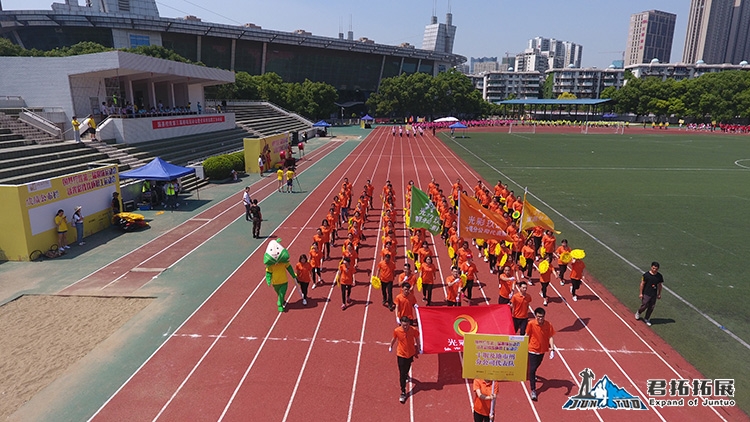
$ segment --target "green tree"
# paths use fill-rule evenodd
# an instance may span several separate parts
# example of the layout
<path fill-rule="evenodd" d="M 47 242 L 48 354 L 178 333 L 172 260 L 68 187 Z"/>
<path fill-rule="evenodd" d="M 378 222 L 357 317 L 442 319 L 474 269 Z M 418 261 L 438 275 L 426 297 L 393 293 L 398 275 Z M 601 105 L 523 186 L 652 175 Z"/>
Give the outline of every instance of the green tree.
<path fill-rule="evenodd" d="M 113 49 L 94 42 L 87 41 L 75 44 L 69 47 L 58 48 L 45 52 L 45 56 L 50 57 L 63 57 L 104 52 L 113 51 Z"/>
<path fill-rule="evenodd" d="M 554 75 L 550 72 L 546 77 L 545 81 L 542 88 L 542 98 L 546 99 L 550 99 L 554 98 L 553 88 L 554 84 Z"/>

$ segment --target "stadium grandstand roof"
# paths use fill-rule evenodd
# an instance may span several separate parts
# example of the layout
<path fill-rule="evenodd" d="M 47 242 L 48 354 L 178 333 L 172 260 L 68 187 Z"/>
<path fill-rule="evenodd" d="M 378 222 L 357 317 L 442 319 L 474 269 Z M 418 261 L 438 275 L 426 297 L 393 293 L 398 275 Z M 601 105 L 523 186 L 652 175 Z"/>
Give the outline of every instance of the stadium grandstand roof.
<path fill-rule="evenodd" d="M 606 98 L 608 99 L 514 99 L 497 102 L 496 104 L 507 105 L 599 105 L 610 101 L 612 99 Z"/>

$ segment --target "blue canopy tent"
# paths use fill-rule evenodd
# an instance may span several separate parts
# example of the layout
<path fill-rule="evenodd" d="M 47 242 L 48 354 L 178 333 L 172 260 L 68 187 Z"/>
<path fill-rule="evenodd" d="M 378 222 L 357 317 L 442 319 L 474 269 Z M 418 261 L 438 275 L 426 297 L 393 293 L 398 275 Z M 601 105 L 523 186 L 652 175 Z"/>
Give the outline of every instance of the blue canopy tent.
<path fill-rule="evenodd" d="M 360 124 L 363 129 L 367 129 L 372 128 L 372 124 L 373 124 L 375 119 L 368 114 L 366 114 L 366 115 L 360 118 Z"/>
<path fill-rule="evenodd" d="M 313 127 L 323 128 L 323 129 L 327 134 L 328 127 L 330 127 L 332 125 L 323 120 L 321 120 L 313 124 Z"/>
<path fill-rule="evenodd" d="M 156 156 L 152 161 L 145 165 L 136 169 L 119 174 L 121 179 L 138 179 L 160 181 L 169 181 L 191 174 L 195 173 L 195 168 L 185 167 L 172 164 L 165 161 Z"/>
<path fill-rule="evenodd" d="M 455 129 L 465 129 L 462 133 L 462 139 L 463 137 L 464 139 L 466 130 L 469 127 L 464 124 L 460 122 L 457 122 L 452 124 L 448 127 L 451 129 L 451 136 L 453 136 Z"/>

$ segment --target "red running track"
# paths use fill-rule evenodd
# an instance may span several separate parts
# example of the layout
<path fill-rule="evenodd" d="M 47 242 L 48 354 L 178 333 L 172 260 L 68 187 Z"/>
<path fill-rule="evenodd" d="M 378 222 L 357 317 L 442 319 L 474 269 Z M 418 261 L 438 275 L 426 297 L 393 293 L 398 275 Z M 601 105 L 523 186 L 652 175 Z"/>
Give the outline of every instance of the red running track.
<path fill-rule="evenodd" d="M 367 283 L 382 245 L 378 231 L 380 200 L 376 199 L 365 228 L 367 240 L 361 249 L 353 297 L 356 305 L 341 311 L 339 289 L 330 285 L 341 250 L 336 247 L 323 275 L 328 284 L 309 292 L 313 300 L 305 308 L 290 284 L 288 312 L 276 312 L 274 291 L 264 283 L 263 247 L 252 254 L 98 411 L 94 420 L 222 420 L 303 421 L 343 420 L 366 421 L 397 420 L 470 420 L 472 402 L 469 384 L 461 376 L 460 354 L 425 355 L 414 361 L 408 403 L 400 405 L 395 356 L 386 351 L 395 323 L 393 314 L 380 305 L 380 291 L 371 289 Z M 519 420 L 631 420 L 635 415 L 640 420 L 748 420 L 738 408 L 675 407 L 640 411 L 597 410 L 561 411 L 567 397 L 578 393 L 578 372 L 589 366 L 599 379 L 606 374 L 614 383 L 646 401 L 646 379 L 702 378 L 698 372 L 649 329 L 633 320 L 632 314 L 588 274 L 578 302 L 568 302 L 569 293 L 553 280 L 547 317 L 557 330 L 558 357 L 545 360 L 538 373 L 541 383 L 539 402 L 531 402 L 527 383 L 502 383 L 499 404 L 504 412 Z M 435 137 L 394 139 L 386 127 L 376 128 L 306 199 L 273 234 L 284 239 L 292 257 L 307 252 L 313 234 L 328 210 L 329 199 L 338 192 L 343 177 L 349 177 L 356 197 L 368 178 L 379 189 L 390 178 L 402 207 L 404 188 L 410 179 L 425 188 L 432 177 L 446 189 L 459 177 L 465 186 L 474 186 L 477 174 Z M 475 290 L 475 305 L 497 300 L 497 280 L 479 259 L 481 287 Z M 432 240 L 442 281 L 449 272 L 450 261 L 440 238 Z M 402 216 L 398 228 L 402 265 L 408 240 Z M 534 307 L 540 304 L 537 284 L 530 288 Z M 133 257 L 131 268 L 148 265 Z M 439 302 L 442 297 L 438 288 L 433 292 Z"/>

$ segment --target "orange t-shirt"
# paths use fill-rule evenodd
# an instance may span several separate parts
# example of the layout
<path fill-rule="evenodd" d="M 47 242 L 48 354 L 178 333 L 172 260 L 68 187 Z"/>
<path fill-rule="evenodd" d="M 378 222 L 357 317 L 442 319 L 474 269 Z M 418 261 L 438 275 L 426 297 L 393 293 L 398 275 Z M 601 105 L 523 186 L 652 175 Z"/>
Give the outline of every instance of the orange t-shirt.
<path fill-rule="evenodd" d="M 343 252 L 342 257 L 349 257 L 352 264 L 354 264 L 358 259 L 358 253 L 353 248 L 351 251 L 347 249 L 347 250 Z"/>
<path fill-rule="evenodd" d="M 313 242 L 317 244 L 319 250 L 322 251 L 323 249 L 324 242 L 323 241 L 323 237 L 317 234 L 316 233 L 313 237 Z"/>
<path fill-rule="evenodd" d="M 473 410 L 478 414 L 489 417 L 491 408 L 491 400 L 483 400 L 476 394 L 476 390 L 480 390 L 480 393 L 485 396 L 489 396 L 493 394 L 492 381 L 488 383 L 481 379 L 475 379 L 473 382 L 472 392 L 474 396 L 474 405 Z M 494 395 L 499 396 L 499 386 L 500 382 L 495 382 Z"/>
<path fill-rule="evenodd" d="M 525 297 L 518 292 L 517 291 L 511 299 L 512 313 L 513 318 L 519 318 L 524 319 L 528 318 L 528 307 L 532 300 L 531 295 L 527 293 Z"/>
<path fill-rule="evenodd" d="M 526 333 L 529 338 L 528 351 L 536 354 L 546 353 L 549 349 L 549 339 L 553 337 L 555 333 L 555 331 L 551 323 L 546 320 L 541 327 L 535 318 L 530 320 L 527 326 Z"/>
<path fill-rule="evenodd" d="M 460 281 L 453 284 L 454 285 L 449 284 L 456 280 L 452 275 L 451 275 L 446 278 L 447 294 L 447 301 L 451 302 L 455 302 L 457 298 L 459 287 L 460 289 Z"/>
<path fill-rule="evenodd" d="M 571 269 L 570 278 L 576 280 L 580 280 L 582 279 L 583 271 L 585 267 L 585 263 L 583 261 L 579 260 L 575 260 L 574 262 L 571 262 Z"/>
<path fill-rule="evenodd" d="M 435 275 L 436 269 L 435 265 L 433 264 L 422 263 L 420 268 L 422 280 L 422 284 L 433 284 Z"/>
<path fill-rule="evenodd" d="M 525 257 L 527 261 L 527 266 L 529 263 L 529 259 L 533 260 L 535 256 L 535 250 L 533 246 L 525 245 L 524 245 L 521 251 L 523 256 Z"/>
<path fill-rule="evenodd" d="M 405 330 L 400 326 L 395 328 L 393 334 L 393 338 L 397 339 L 397 356 L 405 358 L 409 358 L 413 357 L 417 354 L 416 345 L 416 341 L 419 337 L 419 330 L 410 326 Z"/>
<path fill-rule="evenodd" d="M 432 256 L 432 253 L 429 248 L 426 248 L 422 247 L 417 251 L 419 259 L 419 262 L 422 263 L 424 262 L 426 257 L 428 256 Z"/>
<path fill-rule="evenodd" d="M 411 293 L 407 296 L 404 296 L 403 293 L 399 293 L 394 299 L 394 305 L 396 306 L 396 310 L 398 318 L 405 316 L 409 317 L 411 319 L 415 319 L 414 304 L 415 306 L 417 302 L 413 293 Z"/>
<path fill-rule="evenodd" d="M 312 265 L 308 262 L 298 262 L 295 266 L 295 272 L 297 275 L 297 280 L 300 282 L 306 282 L 308 283 L 312 281 Z"/>
<path fill-rule="evenodd" d="M 543 273 L 540 273 L 540 282 L 543 283 L 549 283 L 551 279 L 551 276 L 553 272 L 552 268 L 550 267 L 547 272 Z"/>
<path fill-rule="evenodd" d="M 558 265 L 565 265 L 560 259 L 563 253 L 572 251 L 571 250 L 569 247 L 567 247 L 562 245 L 558 247 L 555 252 L 558 256 Z"/>
<path fill-rule="evenodd" d="M 553 253 L 555 250 L 556 242 L 556 238 L 553 236 L 549 236 L 546 234 L 542 236 L 542 244 L 547 254 Z"/>
<path fill-rule="evenodd" d="M 515 277 L 511 277 L 507 280 L 502 279 L 505 277 L 499 277 L 499 294 L 501 297 L 508 298 L 512 292 L 513 284 L 515 281 Z"/>
<path fill-rule="evenodd" d="M 320 250 L 315 251 L 311 250 L 309 254 L 310 256 L 310 263 L 312 268 L 318 268 L 320 267 L 323 254 Z"/>
<path fill-rule="evenodd" d="M 352 263 L 348 270 L 343 263 L 339 265 L 339 283 L 345 285 L 353 285 L 353 276 L 355 271 Z"/>
<path fill-rule="evenodd" d="M 460 267 L 467 259 L 467 256 L 472 254 L 471 250 L 469 249 L 464 249 L 463 247 L 455 251 L 458 258 L 458 263 Z"/>
<path fill-rule="evenodd" d="M 467 280 L 474 280 L 476 279 L 476 275 L 478 272 L 478 270 L 476 265 L 473 261 L 469 266 L 469 262 L 465 262 L 461 265 L 461 269 L 460 267 L 462 273 L 466 274 L 467 278 Z"/>
<path fill-rule="evenodd" d="M 382 282 L 390 282 L 394 281 L 395 267 L 395 262 L 391 261 L 387 263 L 387 262 L 383 260 L 378 263 L 378 267 L 379 277 Z"/>
<path fill-rule="evenodd" d="M 535 237 L 543 237 L 544 233 L 544 228 L 540 226 L 535 226 L 532 230 L 532 236 Z"/>
<path fill-rule="evenodd" d="M 329 243 L 330 241 L 331 236 L 332 226 L 328 225 L 330 226 L 320 226 L 320 227 L 322 234 L 322 241 L 325 243 Z"/>
<path fill-rule="evenodd" d="M 405 273 L 401 273 L 398 278 L 398 286 L 400 286 L 407 282 L 413 287 L 415 287 L 417 278 L 415 274 L 413 273 L 407 278 Z"/>

